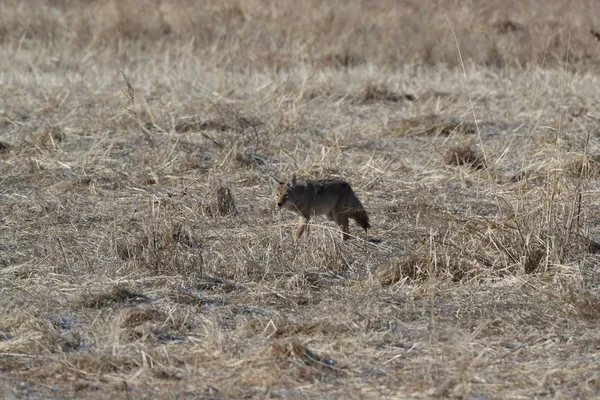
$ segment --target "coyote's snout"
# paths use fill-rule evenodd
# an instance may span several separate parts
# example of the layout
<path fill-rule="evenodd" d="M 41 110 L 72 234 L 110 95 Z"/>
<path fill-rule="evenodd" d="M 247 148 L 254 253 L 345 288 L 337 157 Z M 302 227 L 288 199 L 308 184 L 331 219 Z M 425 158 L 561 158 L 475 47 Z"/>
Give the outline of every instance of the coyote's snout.
<path fill-rule="evenodd" d="M 370 227 L 368 214 L 348 183 L 340 180 L 309 180 L 305 182 L 297 182 L 294 174 L 286 184 L 275 179 L 274 195 L 278 206 L 295 212 L 300 215 L 300 225 L 296 233 L 297 238 L 301 237 L 311 217 L 317 215 L 326 215 L 329 220 L 333 221 L 342 228 L 342 240 L 349 239 L 349 218 L 353 219 L 366 231 Z"/>

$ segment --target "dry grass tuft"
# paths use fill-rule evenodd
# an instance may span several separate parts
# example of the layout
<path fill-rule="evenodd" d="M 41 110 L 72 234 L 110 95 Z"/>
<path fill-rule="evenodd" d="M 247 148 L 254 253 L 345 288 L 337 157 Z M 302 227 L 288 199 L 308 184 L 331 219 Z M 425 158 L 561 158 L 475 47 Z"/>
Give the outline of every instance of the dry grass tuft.
<path fill-rule="evenodd" d="M 600 299 L 597 294 L 595 294 L 577 285 L 571 284 L 567 284 L 558 291 L 546 292 L 546 294 L 551 300 L 556 302 L 568 312 L 572 312 L 580 318 L 591 321 L 597 321 L 600 317 Z M 564 308 L 565 304 L 569 306 L 569 308 Z"/>
<path fill-rule="evenodd" d="M 463 257 L 460 253 L 451 251 L 447 253 L 427 254 L 415 253 L 396 261 L 385 264 L 378 268 L 377 273 L 377 278 L 380 284 L 384 286 L 388 286 L 400 282 L 422 282 L 428 279 L 436 278 L 449 279 L 456 282 L 466 278 L 472 278 L 482 273 L 483 271 L 479 263 L 468 257 Z"/>
<path fill-rule="evenodd" d="M 517 21 L 508 19 L 508 20 L 499 21 L 494 24 L 494 28 L 501 34 L 508 34 L 512 33 L 521 32 L 525 30 L 525 26 L 521 23 Z"/>
<path fill-rule="evenodd" d="M 563 294 L 563 300 L 574 308 L 579 316 L 587 320 L 597 321 L 600 317 L 600 300 L 597 295 L 586 291 L 574 292 L 576 291 L 569 291 Z"/>
<path fill-rule="evenodd" d="M 272 351 L 276 357 L 283 361 L 289 360 L 299 365 L 305 365 L 320 371 L 334 371 L 337 364 L 334 360 L 320 355 L 312 351 L 298 341 L 296 340 L 286 340 L 281 342 L 277 343 L 272 346 Z"/>
<path fill-rule="evenodd" d="M 160 311 L 151 308 L 129 307 L 122 310 L 119 315 L 118 320 L 119 335 L 121 340 L 129 342 L 133 342 L 141 340 L 156 339 L 160 342 L 160 338 L 163 333 L 164 325 L 166 318 Z"/>
<path fill-rule="evenodd" d="M 337 325 L 322 321 L 317 321 L 306 324 L 302 324 L 292 323 L 288 321 L 283 320 L 279 321 L 276 321 L 277 330 L 275 334 L 278 338 L 284 338 L 293 337 L 300 334 L 311 336 L 321 334 L 330 335 L 347 333 L 348 329 L 345 325 Z"/>
<path fill-rule="evenodd" d="M 595 177 L 600 175 L 600 155 L 590 155 L 586 154 L 577 157 L 571 162 L 567 165 L 566 170 L 571 173 L 575 176 L 585 178 Z"/>
<path fill-rule="evenodd" d="M 100 352 L 96 354 L 92 354 L 85 352 L 72 354 L 68 362 L 56 363 L 51 365 L 46 369 L 40 369 L 34 368 L 31 372 L 31 377 L 41 382 L 56 382 L 57 377 L 69 377 L 71 382 L 78 380 L 82 380 L 77 387 L 80 391 L 91 388 L 91 394 L 97 389 L 93 383 L 89 386 L 85 385 L 84 382 L 92 382 L 112 386 L 111 384 L 118 384 L 111 389 L 121 388 L 125 380 L 119 378 L 119 375 L 129 373 L 140 367 L 142 363 L 122 355 L 115 355 Z M 93 377 L 103 377 L 99 380 Z"/>
<path fill-rule="evenodd" d="M 147 296 L 144 295 L 131 290 L 127 285 L 121 284 L 114 285 L 116 286 L 93 292 L 85 292 L 76 303 L 76 307 L 95 308 L 101 308 L 112 307 L 121 304 L 145 302 L 149 300 Z"/>
<path fill-rule="evenodd" d="M 176 132 L 180 133 L 195 132 L 209 131 L 226 132 L 236 130 L 234 126 L 229 125 L 226 123 L 220 121 L 210 120 L 203 120 L 197 121 L 191 120 L 183 120 L 177 124 L 174 128 Z"/>
<path fill-rule="evenodd" d="M 36 345 L 44 340 L 44 332 L 27 332 L 15 338 L 8 338 L 4 340 L 0 341 L 0 353 L 25 353 L 32 350 L 32 347 L 37 347 Z"/>
<path fill-rule="evenodd" d="M 236 209 L 235 200 L 229 187 L 223 186 L 218 186 L 211 194 L 211 198 L 208 203 L 204 205 L 204 211 L 207 216 L 214 217 L 220 216 L 221 217 L 234 216 L 236 213 Z"/>
<path fill-rule="evenodd" d="M 168 274 L 174 274 L 189 275 L 197 272 L 201 274 L 203 270 L 203 260 L 201 242 L 196 233 L 191 231 L 185 223 L 159 219 L 151 219 L 142 227 L 144 234 L 131 246 L 127 245 L 127 256 L 133 253 L 133 257 L 121 259 L 134 261 L 136 265 L 157 275 Z"/>
<path fill-rule="evenodd" d="M 471 143 L 464 143 L 448 148 L 444 155 L 444 160 L 447 165 L 456 166 L 467 166 L 475 170 L 481 170 L 486 168 L 487 166 L 483 153 L 479 150 L 475 144 Z"/>
<path fill-rule="evenodd" d="M 0 141 L 0 153 L 4 153 L 8 152 L 11 148 L 11 146 L 7 143 L 3 141 Z"/>
<path fill-rule="evenodd" d="M 400 282 L 406 278 L 412 280 L 425 279 L 427 276 L 427 271 L 431 262 L 430 258 L 425 255 L 414 254 L 412 255 L 400 260 L 390 262 L 378 268 L 377 273 L 377 277 L 380 283 L 385 286 L 394 284 Z"/>
<path fill-rule="evenodd" d="M 154 321 L 160 318 L 164 321 L 164 316 L 160 312 L 156 310 L 138 307 L 131 307 L 123 310 L 120 315 L 119 326 L 122 328 L 134 328 L 146 322 L 150 321 Z"/>
<path fill-rule="evenodd" d="M 360 101 L 366 103 L 387 101 L 390 102 L 411 101 L 415 101 L 416 97 L 412 94 L 398 93 L 393 91 L 386 87 L 382 85 L 368 84 L 363 89 L 359 96 Z"/>
<path fill-rule="evenodd" d="M 476 133 L 476 129 L 474 125 L 467 122 L 444 118 L 437 115 L 428 115 L 423 117 L 410 119 L 405 119 L 388 131 L 388 134 L 393 135 L 407 136 L 408 137 L 427 135 L 440 136 L 449 136 L 455 134 L 464 135 L 468 135 Z"/>

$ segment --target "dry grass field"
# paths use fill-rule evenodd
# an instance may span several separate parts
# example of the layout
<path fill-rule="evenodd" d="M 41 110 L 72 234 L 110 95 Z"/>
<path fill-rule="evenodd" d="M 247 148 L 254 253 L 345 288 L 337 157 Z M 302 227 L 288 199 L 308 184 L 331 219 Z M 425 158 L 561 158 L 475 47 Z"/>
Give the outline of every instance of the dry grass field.
<path fill-rule="evenodd" d="M 217 399 L 240 398 L 289 399 L 375 399 L 388 398 L 537 399 L 598 398 L 600 391 L 600 68 L 600 44 L 591 33 L 600 28 L 596 1 L 371 0 L 83 1 L 67 0 L 9 1 L 0 2 L 0 399 Z M 313 219 L 310 234 L 294 240 L 297 216 L 274 205 L 269 177 L 286 179 L 293 173 L 304 179 L 347 179 L 370 214 L 372 229 L 366 234 L 351 222 L 352 240 L 341 242 L 338 228 L 323 217 Z"/>

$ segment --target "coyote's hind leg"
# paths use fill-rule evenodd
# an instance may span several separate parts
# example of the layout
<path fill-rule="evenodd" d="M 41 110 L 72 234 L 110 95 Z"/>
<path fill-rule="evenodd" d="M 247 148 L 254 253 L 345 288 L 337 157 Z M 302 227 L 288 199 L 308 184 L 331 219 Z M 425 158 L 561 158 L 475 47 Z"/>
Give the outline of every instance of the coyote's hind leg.
<path fill-rule="evenodd" d="M 350 238 L 349 231 L 349 219 L 348 217 L 344 217 L 342 223 L 343 221 L 342 228 L 342 240 L 344 241 Z"/>
<path fill-rule="evenodd" d="M 342 240 L 344 241 L 350 238 L 349 231 L 349 218 L 347 215 L 343 214 L 338 214 L 336 215 L 335 216 L 335 221 L 337 225 L 341 228 L 342 232 Z"/>

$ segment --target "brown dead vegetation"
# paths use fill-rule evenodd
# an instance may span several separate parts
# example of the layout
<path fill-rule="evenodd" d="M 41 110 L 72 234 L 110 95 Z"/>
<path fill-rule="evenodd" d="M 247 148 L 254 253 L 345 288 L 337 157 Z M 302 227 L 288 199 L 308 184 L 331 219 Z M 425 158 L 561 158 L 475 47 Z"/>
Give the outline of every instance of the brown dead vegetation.
<path fill-rule="evenodd" d="M 0 231 L 0 398 L 399 398 L 594 398 L 598 392 L 600 218 L 598 214 L 599 158 L 597 99 L 599 51 L 595 33 L 600 24 L 589 1 L 560 2 L 406 1 L 206 1 L 9 1 L 0 2 Z M 337 226 L 323 218 L 311 219 L 310 234 L 295 242 L 296 215 L 275 209 L 268 177 L 291 176 L 348 180 L 369 212 L 373 228 L 366 234 L 351 225 L 352 240 L 341 242 Z"/>
<path fill-rule="evenodd" d="M 463 143 L 447 149 L 444 157 L 446 164 L 450 165 L 459 166 L 465 165 L 477 170 L 485 169 L 487 166 L 484 156 L 480 150 L 472 143 Z"/>
<path fill-rule="evenodd" d="M 468 122 L 442 118 L 436 115 L 429 115 L 421 118 L 415 118 L 403 120 L 387 132 L 390 135 L 412 136 L 431 135 L 437 136 L 464 135 L 471 135 L 477 132 L 474 124 Z"/>
<path fill-rule="evenodd" d="M 359 96 L 359 99 L 363 102 L 368 103 L 372 103 L 390 101 L 388 102 L 411 101 L 415 101 L 416 99 L 414 95 L 405 93 L 400 93 L 393 91 L 386 87 L 381 85 L 367 84 Z"/>
<path fill-rule="evenodd" d="M 202 59 L 209 57 L 224 67 L 289 68 L 299 61 L 305 61 L 315 68 L 353 68 L 371 63 L 393 67 L 407 63 L 459 65 L 455 45 L 448 28 L 448 18 L 454 26 L 463 51 L 461 56 L 487 66 L 511 66 L 536 65 L 544 59 L 547 64 L 559 65 L 568 44 L 572 65 L 597 65 L 598 57 L 590 31 L 600 26 L 594 14 L 589 12 L 591 5 L 585 0 L 570 2 L 568 7 L 561 2 L 541 3 L 536 0 L 517 2 L 507 0 L 492 7 L 482 0 L 452 1 L 441 4 L 433 0 L 421 1 L 411 0 L 401 6 L 390 0 L 374 3 L 363 0 L 352 0 L 341 6 L 318 0 L 307 1 L 300 4 L 287 0 L 274 4 L 264 0 L 241 1 L 235 0 L 205 2 L 200 6 L 185 0 L 167 1 L 91 1 L 82 5 L 74 1 L 23 1 L 11 0 L 3 2 L 0 14 L 0 42 L 7 44 L 21 42 L 21 46 L 34 46 L 40 42 L 45 46 L 91 49 L 85 63 L 92 64 L 104 47 L 114 49 L 124 58 L 130 57 L 130 50 L 147 53 L 159 47 L 163 51 L 176 50 L 175 55 L 195 50 Z M 60 105 L 61 97 L 53 103 Z"/>
<path fill-rule="evenodd" d="M 125 285 L 116 285 L 116 286 L 98 291 L 85 293 L 77 303 L 77 307 L 98 308 L 110 307 L 122 303 L 135 303 L 140 301 L 143 302 L 148 300 L 147 297 L 139 293 L 134 292 Z"/>

